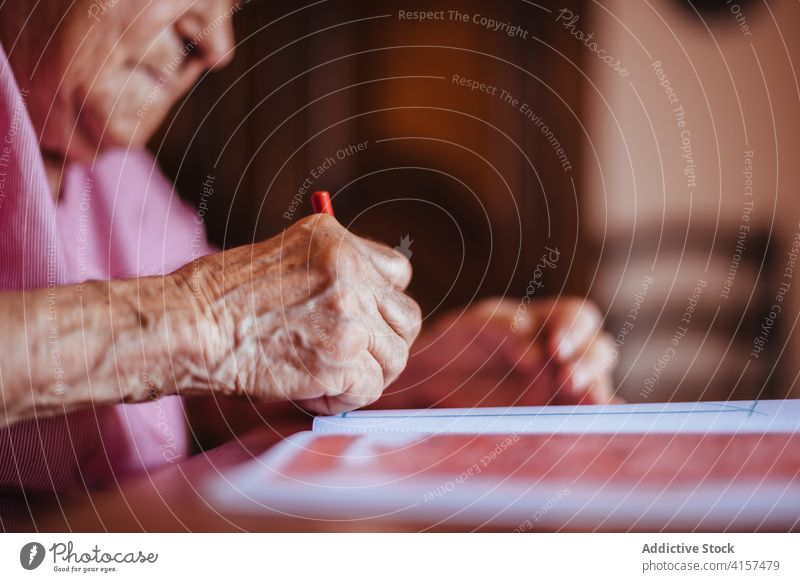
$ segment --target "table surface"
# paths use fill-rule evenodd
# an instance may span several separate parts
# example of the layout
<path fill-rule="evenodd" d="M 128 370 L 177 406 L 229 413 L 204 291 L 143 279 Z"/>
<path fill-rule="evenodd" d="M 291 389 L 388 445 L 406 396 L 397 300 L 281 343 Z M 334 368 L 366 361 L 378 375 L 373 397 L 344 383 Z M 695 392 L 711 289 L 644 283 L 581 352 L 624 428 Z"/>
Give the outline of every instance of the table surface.
<path fill-rule="evenodd" d="M 382 519 L 329 521 L 286 517 L 279 515 L 225 515 L 215 510 L 201 491 L 203 484 L 223 471 L 259 455 L 292 433 L 310 429 L 310 419 L 290 419 L 280 424 L 256 429 L 207 452 L 190 457 L 160 470 L 122 480 L 117 487 L 109 490 L 86 492 L 59 502 L 37 504 L 30 522 L 14 524 L 13 530 L 52 532 L 295 532 L 426 531 L 432 529 L 427 523 L 406 523 Z M 437 531 L 471 531 L 476 528 L 463 524 L 441 524 L 433 528 Z M 482 526 L 483 531 L 495 531 Z"/>
<path fill-rule="evenodd" d="M 420 529 L 415 527 L 369 521 L 353 522 L 333 522 L 270 516 L 236 516 L 224 515 L 214 510 L 197 487 L 208 478 L 266 451 L 289 433 L 311 428 L 309 422 L 292 427 L 258 429 L 209 451 L 189 458 L 154 472 L 129 478 L 120 482 L 119 487 L 110 490 L 82 493 L 65 502 L 47 504 L 37 509 L 32 523 L 21 524 L 21 529 L 49 532 L 239 532 L 368 531 L 406 531 Z"/>

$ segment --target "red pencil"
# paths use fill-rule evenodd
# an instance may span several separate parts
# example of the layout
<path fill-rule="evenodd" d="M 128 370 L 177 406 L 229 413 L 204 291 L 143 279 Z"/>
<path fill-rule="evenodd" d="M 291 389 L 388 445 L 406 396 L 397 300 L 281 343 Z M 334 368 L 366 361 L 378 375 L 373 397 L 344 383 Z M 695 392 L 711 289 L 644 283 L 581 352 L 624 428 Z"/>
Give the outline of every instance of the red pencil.
<path fill-rule="evenodd" d="M 315 213 L 324 213 L 334 217 L 334 215 L 329 191 L 317 191 L 312 194 L 311 201 Z"/>

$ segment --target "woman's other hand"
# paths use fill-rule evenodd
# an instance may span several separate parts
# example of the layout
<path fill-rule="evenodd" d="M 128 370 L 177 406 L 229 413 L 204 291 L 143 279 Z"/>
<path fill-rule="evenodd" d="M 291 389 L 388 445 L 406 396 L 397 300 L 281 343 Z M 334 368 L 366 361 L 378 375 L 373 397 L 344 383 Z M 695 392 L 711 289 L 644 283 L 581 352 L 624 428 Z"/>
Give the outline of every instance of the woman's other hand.
<path fill-rule="evenodd" d="M 614 399 L 611 377 L 616 360 L 616 352 L 610 337 L 602 331 L 602 317 L 597 308 L 587 300 L 576 298 L 533 301 L 524 305 L 518 300 L 492 298 L 480 302 L 462 311 L 447 314 L 426 330 L 416 345 L 407 370 L 382 401 L 381 406 L 396 408 L 437 406 L 452 407 L 603 403 Z"/>

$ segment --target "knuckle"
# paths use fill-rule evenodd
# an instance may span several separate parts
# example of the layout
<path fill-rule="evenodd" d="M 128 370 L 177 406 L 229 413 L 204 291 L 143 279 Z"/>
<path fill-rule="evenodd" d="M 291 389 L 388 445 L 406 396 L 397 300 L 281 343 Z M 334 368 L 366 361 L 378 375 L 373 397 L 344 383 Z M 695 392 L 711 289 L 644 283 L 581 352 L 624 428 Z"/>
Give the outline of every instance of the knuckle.
<path fill-rule="evenodd" d="M 339 361 L 344 362 L 356 355 L 366 342 L 363 330 L 348 314 L 348 310 L 337 296 L 333 296 L 311 312 L 310 328 L 307 332 L 311 340 L 304 345 L 310 345 L 322 361 L 329 363 Z"/>
<path fill-rule="evenodd" d="M 388 246 L 381 244 L 373 243 L 374 246 L 366 248 L 366 251 L 376 259 L 373 268 L 377 276 L 383 270 L 389 270 L 384 275 L 392 285 L 399 286 L 406 286 L 412 277 L 413 269 L 410 260 L 404 255 L 398 251 Z M 382 267 L 374 266 L 380 264 L 384 265 Z"/>
<path fill-rule="evenodd" d="M 382 389 L 379 387 L 375 388 L 376 384 L 371 384 L 372 389 L 362 386 L 357 389 L 357 392 L 348 392 L 348 403 L 355 408 L 361 408 L 370 405 L 379 399 L 382 393 Z"/>
<path fill-rule="evenodd" d="M 474 305 L 474 309 L 482 313 L 490 314 L 497 310 L 506 300 L 502 298 L 492 297 L 486 297 L 476 301 Z"/>
<path fill-rule="evenodd" d="M 364 325 L 361 322 L 361 315 L 364 311 L 365 300 L 363 287 L 359 282 L 349 278 L 340 280 L 335 289 L 331 290 L 332 295 L 334 296 L 335 308 L 338 320 L 344 322 L 349 326 Z"/>
<path fill-rule="evenodd" d="M 418 302 L 408 295 L 405 295 L 407 302 L 407 312 L 411 321 L 415 326 L 419 326 L 421 324 L 423 315 L 422 309 Z"/>
<path fill-rule="evenodd" d="M 406 276 L 410 278 L 413 272 L 413 268 L 410 260 L 405 256 L 396 250 L 389 248 L 393 256 L 393 262 L 395 270 L 401 275 Z"/>
<path fill-rule="evenodd" d="M 312 214 L 305 216 L 297 221 L 290 229 L 295 229 L 310 231 L 319 231 L 323 233 L 332 232 L 339 232 L 344 230 L 344 227 L 333 217 L 327 214 L 320 213 L 318 214 Z"/>
<path fill-rule="evenodd" d="M 384 386 L 384 375 L 383 370 L 379 364 L 370 356 L 365 352 L 363 357 L 356 360 L 359 364 L 355 366 L 354 372 L 349 375 L 344 392 L 349 403 L 358 407 L 365 406 L 373 402 L 379 398 L 382 393 Z"/>
<path fill-rule="evenodd" d="M 406 310 L 409 320 L 408 330 L 412 343 L 419 334 L 421 330 L 423 314 L 421 306 L 412 298 L 407 295 L 407 306 Z"/>
<path fill-rule="evenodd" d="M 370 403 L 378 399 L 382 393 L 386 383 L 385 381 L 386 375 L 383 368 L 373 359 L 371 359 L 372 365 L 367 381 L 365 381 L 363 391 L 365 397 L 370 399 Z"/>
<path fill-rule="evenodd" d="M 331 281 L 337 281 L 341 276 L 349 271 L 350 263 L 349 257 L 347 253 L 341 251 L 338 245 L 328 245 L 318 241 L 314 241 L 311 246 L 310 253 L 316 269 L 325 275 Z"/>
<path fill-rule="evenodd" d="M 601 331 L 598 335 L 596 340 L 600 346 L 603 351 L 612 351 L 614 348 L 614 342 L 611 334 L 605 331 Z"/>
<path fill-rule="evenodd" d="M 388 352 L 383 358 L 381 365 L 385 372 L 385 377 L 386 383 L 390 382 L 397 378 L 405 368 L 407 364 L 409 356 L 409 348 L 405 341 L 395 335 L 392 341 Z"/>
<path fill-rule="evenodd" d="M 368 335 L 363 328 L 351 319 L 344 319 L 332 332 L 336 350 L 343 360 L 348 360 L 356 356 L 364 350 L 369 340 Z"/>

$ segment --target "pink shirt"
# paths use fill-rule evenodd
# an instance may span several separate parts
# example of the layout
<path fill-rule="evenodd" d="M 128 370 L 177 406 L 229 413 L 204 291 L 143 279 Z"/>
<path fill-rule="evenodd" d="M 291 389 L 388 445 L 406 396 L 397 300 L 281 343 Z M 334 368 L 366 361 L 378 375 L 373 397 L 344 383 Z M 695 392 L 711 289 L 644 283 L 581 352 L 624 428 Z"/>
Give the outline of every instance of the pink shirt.
<path fill-rule="evenodd" d="M 168 273 L 200 256 L 214 251 L 208 244 L 202 219 L 193 208 L 179 199 L 147 151 L 110 151 L 99 158 L 93 170 L 77 165 L 68 167 L 62 196 L 57 203 L 53 200 L 60 251 L 64 261 L 65 281 L 79 283 L 89 279 L 107 279 Z M 189 450 L 185 418 L 179 397 L 166 397 L 150 402 L 94 408 L 81 412 L 19 423 L 0 432 L 0 518 L 19 515 L 22 490 L 32 501 L 37 493 L 67 492 L 75 488 L 105 486 L 126 475 L 167 465 L 185 457 Z"/>
<path fill-rule="evenodd" d="M 105 152 L 91 168 L 75 165 L 68 168 L 61 198 L 56 202 L 49 188 L 37 136 L 27 112 L 27 98 L 37 87 L 19 85 L 0 45 L 0 291 L 32 289 L 74 284 L 90 279 L 105 279 L 167 273 L 212 250 L 207 244 L 201 217 L 178 198 L 148 152 L 120 150 Z M 36 496 L 110 484 L 120 476 L 164 466 L 185 456 L 189 450 L 185 419 L 179 397 L 170 397 L 140 404 L 92 407 L 74 413 L 29 419 L 0 430 L 0 532 L 27 512 L 27 504 L 36 503 Z M 52 356 L 40 365 L 47 366 L 57 384 L 60 353 L 50 331 L 40 347 Z M 0 366 L 0 380 L 7 373 Z"/>
<path fill-rule="evenodd" d="M 57 222 L 69 279 L 75 282 L 165 274 L 212 251 L 207 242 L 202 218 L 173 192 L 172 184 L 162 175 L 150 154 L 145 151 L 116 150 L 104 154 L 97 162 L 93 170 L 77 165 L 70 166 L 66 176 L 64 191 L 57 205 Z M 155 468 L 185 456 L 189 449 L 184 417 L 179 397 L 169 397 L 141 404 L 116 406 L 103 425 L 103 442 L 116 475 Z M 106 471 L 94 472 L 83 466 L 85 476 L 98 484 L 111 477 Z"/>

